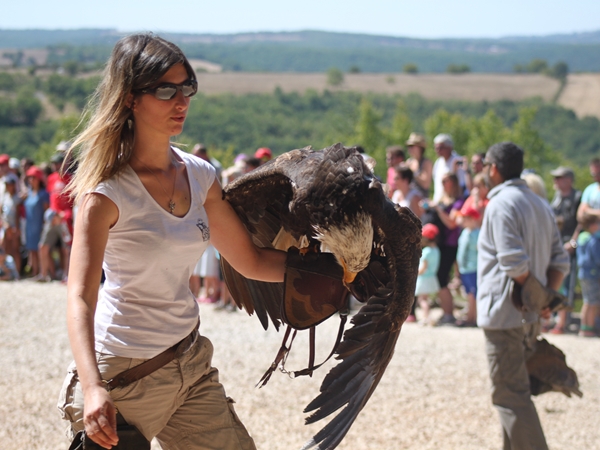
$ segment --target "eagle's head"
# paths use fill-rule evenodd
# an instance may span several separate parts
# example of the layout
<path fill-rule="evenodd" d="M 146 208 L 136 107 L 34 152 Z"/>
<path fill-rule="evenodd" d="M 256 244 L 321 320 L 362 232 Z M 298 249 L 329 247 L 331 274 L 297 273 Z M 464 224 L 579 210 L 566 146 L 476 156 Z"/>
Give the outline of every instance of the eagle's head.
<path fill-rule="evenodd" d="M 326 228 L 315 226 L 315 233 L 314 238 L 321 242 L 323 251 L 330 251 L 344 270 L 344 284 L 348 285 L 353 282 L 357 274 L 368 266 L 370 260 L 373 243 L 373 229 L 371 218 L 367 213 L 360 211 L 351 218 L 347 217 L 341 223 L 331 224 Z"/>

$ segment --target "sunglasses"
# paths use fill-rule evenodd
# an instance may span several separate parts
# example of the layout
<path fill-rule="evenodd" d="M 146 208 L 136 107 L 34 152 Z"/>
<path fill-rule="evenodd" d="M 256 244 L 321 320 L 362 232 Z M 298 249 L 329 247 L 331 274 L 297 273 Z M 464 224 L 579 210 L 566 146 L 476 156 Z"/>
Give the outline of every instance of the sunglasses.
<path fill-rule="evenodd" d="M 154 88 L 148 88 L 137 91 L 146 94 L 151 94 L 157 99 L 165 101 L 173 99 L 176 95 L 178 91 L 181 91 L 184 97 L 188 98 L 194 96 L 197 92 L 198 88 L 198 84 L 196 80 L 187 80 L 180 84 L 174 84 L 168 83 L 162 84 Z"/>

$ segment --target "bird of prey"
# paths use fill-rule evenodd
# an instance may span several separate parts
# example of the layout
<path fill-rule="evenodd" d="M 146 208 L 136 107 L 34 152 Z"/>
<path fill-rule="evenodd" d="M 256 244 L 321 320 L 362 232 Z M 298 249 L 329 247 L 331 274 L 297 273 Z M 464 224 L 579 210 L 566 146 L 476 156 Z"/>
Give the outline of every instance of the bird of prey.
<path fill-rule="evenodd" d="M 421 222 L 409 209 L 397 206 L 386 197 L 381 185 L 356 149 L 337 144 L 318 152 L 308 148 L 293 150 L 284 154 L 227 185 L 222 194 L 231 204 L 258 246 L 288 250 L 295 246 L 311 268 L 311 257 L 318 259 L 313 268 L 315 272 L 338 270 L 341 285 L 363 304 L 334 350 L 338 363 L 323 380 L 319 394 L 305 409 L 307 423 L 313 423 L 337 412 L 336 416 L 302 448 L 333 449 L 339 444 L 374 391 L 391 359 L 403 323 L 410 312 L 413 301 L 421 248 Z M 320 308 L 319 303 L 323 301 L 323 289 L 312 289 L 318 299 L 310 298 L 302 305 L 297 304 L 288 309 L 284 302 L 284 283 L 267 283 L 247 279 L 235 271 L 226 261 L 222 260 L 223 273 L 234 300 L 250 314 L 256 313 L 264 328 L 268 328 L 269 318 L 277 330 L 281 323 L 295 323 L 288 317 L 294 315 L 300 329 L 317 324 L 336 312 L 335 299 Z M 311 298 L 311 282 L 301 276 L 294 286 Z M 282 354 L 290 348 L 282 346 Z M 266 384 L 270 373 L 262 379 Z"/>
<path fill-rule="evenodd" d="M 527 360 L 526 365 L 529 374 L 530 382 L 530 387 L 532 395 L 538 395 L 552 391 L 561 392 L 569 398 L 572 393 L 580 397 L 584 396 L 579 389 L 579 384 L 577 375 L 573 369 L 566 365 L 566 358 L 563 352 L 544 338 L 536 340 L 534 350 Z"/>

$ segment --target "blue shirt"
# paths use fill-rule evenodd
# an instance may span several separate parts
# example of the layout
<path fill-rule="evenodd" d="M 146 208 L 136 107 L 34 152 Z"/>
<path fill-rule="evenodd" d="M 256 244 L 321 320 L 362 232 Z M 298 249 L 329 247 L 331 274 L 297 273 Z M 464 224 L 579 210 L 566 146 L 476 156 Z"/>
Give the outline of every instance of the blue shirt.
<path fill-rule="evenodd" d="M 578 268 L 578 277 L 581 279 L 600 279 L 600 230 L 593 234 L 586 231 L 579 234 L 577 241 L 578 245 L 576 253 Z"/>
<path fill-rule="evenodd" d="M 420 266 L 422 262 L 427 262 L 427 267 L 425 271 L 421 276 L 437 276 L 437 270 L 438 272 L 441 257 L 439 248 L 437 246 L 433 247 L 424 247 L 422 250 L 422 254 L 420 260 Z"/>
<path fill-rule="evenodd" d="M 593 209 L 600 209 L 600 186 L 598 182 L 595 182 L 588 186 L 587 186 L 582 195 L 581 203 L 585 203 L 589 205 Z"/>
<path fill-rule="evenodd" d="M 477 243 L 480 231 L 478 228 L 471 230 L 465 228 L 461 233 L 458 241 L 457 260 L 459 270 L 461 274 L 476 273 L 477 271 Z"/>

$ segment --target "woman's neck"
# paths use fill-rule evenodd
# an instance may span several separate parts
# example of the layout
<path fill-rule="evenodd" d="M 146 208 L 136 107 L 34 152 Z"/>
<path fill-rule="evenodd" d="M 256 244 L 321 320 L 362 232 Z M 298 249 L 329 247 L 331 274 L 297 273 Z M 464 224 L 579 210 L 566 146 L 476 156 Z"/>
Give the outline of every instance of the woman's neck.
<path fill-rule="evenodd" d="M 130 165 L 135 169 L 140 163 L 147 168 L 151 168 L 159 170 L 168 170 L 173 162 L 173 158 L 171 150 L 170 140 L 162 140 L 159 142 L 155 140 L 143 139 L 139 139 L 136 135 L 136 139 L 133 150 L 133 157 L 130 161 Z"/>

